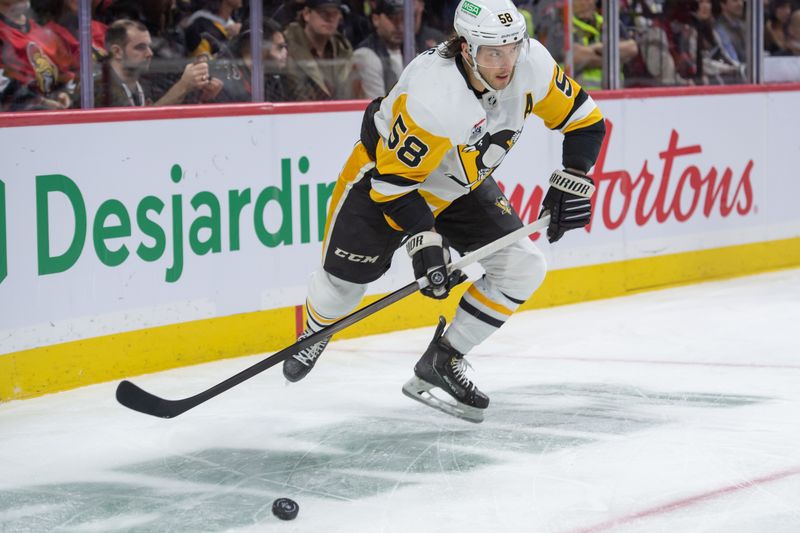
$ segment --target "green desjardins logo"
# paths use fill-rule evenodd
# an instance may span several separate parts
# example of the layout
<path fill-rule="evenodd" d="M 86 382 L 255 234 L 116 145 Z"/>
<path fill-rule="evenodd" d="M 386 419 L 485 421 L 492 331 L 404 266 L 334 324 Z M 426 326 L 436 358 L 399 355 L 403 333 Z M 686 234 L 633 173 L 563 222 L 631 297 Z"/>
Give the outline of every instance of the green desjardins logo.
<path fill-rule="evenodd" d="M 71 269 L 92 245 L 98 260 L 107 267 L 117 267 L 128 261 L 168 262 L 164 278 L 167 283 L 175 283 L 182 277 L 187 256 L 237 252 L 241 247 L 244 233 L 253 234 L 261 245 L 268 248 L 291 245 L 299 238 L 300 243 L 323 240 L 328 205 L 335 183 L 317 183 L 315 194 L 308 184 L 294 184 L 291 159 L 282 158 L 280 185 L 213 192 L 204 189 L 185 199 L 181 185 L 186 171 L 176 163 L 170 168 L 169 177 L 174 194 L 170 194 L 165 186 L 160 196 L 147 195 L 137 200 L 108 198 L 97 206 L 86 200 L 78 182 L 63 174 L 36 175 L 35 183 L 36 250 L 39 276 L 58 274 Z M 7 203 L 11 202 L 4 182 L 0 179 L 0 285 L 9 275 L 8 229 L 13 223 L 7 219 Z M 52 206 L 63 205 L 70 212 L 65 218 L 75 221 L 66 248 L 53 242 L 54 227 L 66 223 Z M 301 175 L 307 173 L 310 166 L 309 158 L 301 156 L 296 165 Z M 299 203 L 299 228 L 294 227 L 293 207 Z M 311 221 L 316 207 L 317 231 L 312 231 Z"/>
<path fill-rule="evenodd" d="M 481 7 L 478 6 L 468 1 L 465 1 L 462 6 L 462 10 L 475 16 L 479 15 L 481 11 Z"/>

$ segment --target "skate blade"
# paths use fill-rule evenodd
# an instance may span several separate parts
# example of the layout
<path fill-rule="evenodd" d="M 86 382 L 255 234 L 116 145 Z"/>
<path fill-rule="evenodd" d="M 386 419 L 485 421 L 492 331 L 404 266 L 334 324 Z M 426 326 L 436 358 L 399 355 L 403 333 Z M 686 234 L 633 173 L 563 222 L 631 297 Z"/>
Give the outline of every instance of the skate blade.
<path fill-rule="evenodd" d="M 439 388 L 415 376 L 403 385 L 402 390 L 404 395 L 423 404 L 463 420 L 474 423 L 481 423 L 484 419 L 484 410 L 469 406 L 462 403 L 447 395 L 451 401 L 449 402 L 439 398 L 430 392 L 433 388 Z M 447 394 L 443 390 L 442 394 Z"/>

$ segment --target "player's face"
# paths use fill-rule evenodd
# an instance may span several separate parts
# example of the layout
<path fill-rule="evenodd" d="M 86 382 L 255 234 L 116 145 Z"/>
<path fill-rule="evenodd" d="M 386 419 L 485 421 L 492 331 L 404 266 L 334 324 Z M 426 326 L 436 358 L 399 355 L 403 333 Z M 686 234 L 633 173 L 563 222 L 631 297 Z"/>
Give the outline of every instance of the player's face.
<path fill-rule="evenodd" d="M 151 40 L 149 32 L 132 28 L 127 31 L 128 37 L 128 41 L 123 50 L 122 57 L 123 66 L 131 71 L 146 72 L 149 68 L 153 53 L 151 47 Z"/>
<path fill-rule="evenodd" d="M 485 81 L 495 90 L 501 90 L 508 86 L 511 80 L 516 65 L 520 57 L 525 41 L 518 42 L 500 46 L 480 46 L 476 55 L 477 66 L 479 72 Z"/>

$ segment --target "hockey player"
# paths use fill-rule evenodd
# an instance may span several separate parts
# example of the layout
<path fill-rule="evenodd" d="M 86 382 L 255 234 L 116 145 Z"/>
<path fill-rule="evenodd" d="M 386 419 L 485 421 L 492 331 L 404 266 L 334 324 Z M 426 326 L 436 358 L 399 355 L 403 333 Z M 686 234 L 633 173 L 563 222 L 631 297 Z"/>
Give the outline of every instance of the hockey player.
<path fill-rule="evenodd" d="M 520 136 L 526 118 L 532 114 L 542 119 L 547 127 L 563 132 L 562 169 L 554 170 L 542 207 L 551 217 L 547 233 L 550 243 L 559 240 L 565 231 L 585 226 L 591 219 L 592 180 L 585 175 L 595 162 L 605 133 L 603 117 L 588 93 L 567 77 L 540 43 L 527 37 L 524 18 L 510 0 L 460 0 L 453 24 L 458 35 L 413 59 L 386 97 L 373 101 L 366 110 L 360 136 L 339 177 L 332 196 L 324 242 L 322 267 L 311 276 L 306 305 L 308 320 L 303 337 L 324 328 L 355 309 L 369 284 L 388 270 L 393 252 L 404 242 L 417 278 L 427 276 L 431 285 L 421 292 L 431 298 L 446 298 L 451 288 L 461 281 L 461 272 L 447 273 L 450 245 L 463 255 L 523 226 L 491 175 Z M 433 407 L 471 421 L 480 422 L 490 399 L 466 376 L 464 355 L 495 332 L 542 283 L 547 268 L 542 254 L 530 240 L 524 239 L 482 260 L 485 276 L 471 284 L 461 299 L 453 322 L 446 332 L 441 317 L 432 341 L 414 368 L 414 377 L 403 386 L 404 394 Z M 309 373 L 328 343 L 328 338 L 284 360 L 283 375 L 295 383 Z M 454 402 L 431 393 L 437 387 L 453 397 Z"/>

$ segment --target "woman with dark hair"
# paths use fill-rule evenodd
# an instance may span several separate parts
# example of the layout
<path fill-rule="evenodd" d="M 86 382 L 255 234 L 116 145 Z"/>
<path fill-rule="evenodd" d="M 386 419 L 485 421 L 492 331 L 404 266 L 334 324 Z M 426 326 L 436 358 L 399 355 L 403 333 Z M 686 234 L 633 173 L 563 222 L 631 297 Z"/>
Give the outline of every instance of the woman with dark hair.
<path fill-rule="evenodd" d="M 720 37 L 714 27 L 715 21 L 713 14 L 711 0 L 697 0 L 692 12 L 692 23 L 697 33 L 697 43 L 698 79 L 704 84 L 744 83 L 745 79 L 743 71 L 743 65 L 730 56 L 722 45 Z"/>
<path fill-rule="evenodd" d="M 786 29 L 792 10 L 791 0 L 772 0 L 767 11 L 768 18 L 765 24 L 764 44 L 764 48 L 767 53 L 774 56 L 791 55 L 791 53 L 786 46 Z"/>

